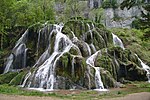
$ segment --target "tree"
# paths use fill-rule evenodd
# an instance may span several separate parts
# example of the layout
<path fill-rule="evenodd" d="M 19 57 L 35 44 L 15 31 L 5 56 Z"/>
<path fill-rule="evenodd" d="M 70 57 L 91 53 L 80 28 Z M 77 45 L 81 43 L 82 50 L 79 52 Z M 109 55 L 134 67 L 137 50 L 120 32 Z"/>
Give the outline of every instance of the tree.
<path fill-rule="evenodd" d="M 0 0 L 0 49 L 3 49 L 4 44 L 3 46 L 4 42 L 4 38 L 7 34 L 6 29 L 10 29 L 11 27 L 11 11 L 12 9 L 11 8 L 13 4 L 13 0 Z"/>
<path fill-rule="evenodd" d="M 54 4 L 54 0 L 0 0 L 0 49 L 3 49 L 4 43 L 7 39 L 5 38 L 8 33 L 17 26 L 23 26 L 27 28 L 28 27 L 33 24 L 37 23 L 38 22 L 50 20 L 54 20 L 55 18 L 55 14 L 53 9 Z"/>

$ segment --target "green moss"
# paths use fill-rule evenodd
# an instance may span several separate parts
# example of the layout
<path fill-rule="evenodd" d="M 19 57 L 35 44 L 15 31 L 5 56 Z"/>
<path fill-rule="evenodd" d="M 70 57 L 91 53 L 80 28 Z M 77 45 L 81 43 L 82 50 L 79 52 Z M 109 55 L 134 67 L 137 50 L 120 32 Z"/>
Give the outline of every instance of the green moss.
<path fill-rule="evenodd" d="M 113 28 L 109 31 L 111 31 L 119 36 L 119 38 L 121 38 L 123 42 L 125 47 L 129 49 L 133 52 L 137 54 L 138 54 L 139 57 L 145 62 L 149 65 L 150 65 L 150 49 L 149 51 L 150 47 L 150 42 L 149 40 L 145 40 L 143 39 L 144 35 L 144 32 L 140 30 L 134 29 L 129 29 L 131 30 L 124 28 L 125 29 L 117 28 Z"/>
<path fill-rule="evenodd" d="M 22 71 L 24 72 L 21 72 L 11 80 L 9 84 L 12 85 L 20 85 L 23 79 L 27 73 L 27 71 Z"/>
<path fill-rule="evenodd" d="M 77 48 L 72 47 L 69 52 L 73 55 L 80 55 Z"/>
<path fill-rule="evenodd" d="M 108 88 L 109 87 L 110 88 L 111 87 L 115 87 L 116 82 L 113 77 L 109 72 L 109 71 L 102 69 L 101 70 L 101 75 L 102 81 L 104 84 L 104 86 Z"/>
<path fill-rule="evenodd" d="M 0 84 L 6 84 L 10 83 L 10 82 L 14 77 L 18 75 L 18 72 L 8 72 L 10 73 L 2 74 L 0 76 Z"/>

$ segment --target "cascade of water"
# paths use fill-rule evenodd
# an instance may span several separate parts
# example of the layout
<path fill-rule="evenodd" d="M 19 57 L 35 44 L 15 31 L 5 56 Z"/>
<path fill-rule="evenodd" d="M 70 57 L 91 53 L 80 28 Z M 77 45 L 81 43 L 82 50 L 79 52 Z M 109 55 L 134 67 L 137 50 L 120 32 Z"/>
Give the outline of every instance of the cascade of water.
<path fill-rule="evenodd" d="M 28 48 L 26 48 L 24 52 L 23 63 L 23 67 L 26 67 L 26 65 L 27 53 Z"/>
<path fill-rule="evenodd" d="M 46 61 L 50 56 L 48 49 L 39 57 L 39 58 L 36 63 L 33 67 L 37 67 L 44 63 L 44 61 Z"/>
<path fill-rule="evenodd" d="M 41 34 L 41 30 L 40 29 L 38 33 L 38 37 L 37 48 L 37 57 L 39 52 L 39 47 Z"/>
<path fill-rule="evenodd" d="M 24 87 L 28 78 L 30 77 L 31 73 L 30 71 L 28 74 L 26 74 L 25 78 L 21 86 L 19 87 Z"/>
<path fill-rule="evenodd" d="M 15 55 L 11 54 L 10 55 L 7 59 L 6 66 L 4 72 L 5 73 L 7 73 L 9 70 L 13 62 L 14 56 Z"/>
<path fill-rule="evenodd" d="M 26 63 L 26 53 L 27 51 L 25 43 L 27 42 L 28 34 L 28 28 L 21 37 L 16 43 L 15 47 L 13 48 L 12 52 L 8 58 L 7 59 L 6 65 L 5 68 L 4 73 L 8 73 L 7 72 L 15 67 L 25 67 Z M 15 64 L 17 65 L 12 65 Z M 14 60 L 15 58 L 15 62 Z"/>
<path fill-rule="evenodd" d="M 93 51 L 96 52 L 97 51 L 93 43 L 90 44 L 90 45 Z"/>
<path fill-rule="evenodd" d="M 41 91 L 49 91 L 53 90 L 55 81 L 55 69 L 57 61 L 62 57 L 64 53 L 69 52 L 69 50 L 73 47 L 75 47 L 76 49 L 77 46 L 73 44 L 71 40 L 65 35 L 62 33 L 61 32 L 61 31 L 63 27 L 62 23 L 61 25 L 53 25 L 55 26 L 54 31 L 55 29 L 56 35 L 54 45 L 54 51 L 50 57 L 46 60 L 47 57 L 46 56 L 48 53 L 48 49 L 44 52 L 37 62 L 37 63 L 35 64 L 39 66 L 38 70 L 33 74 L 35 74 L 35 78 L 34 76 L 32 80 L 31 78 L 31 82 L 29 82 L 28 87 L 29 85 L 30 89 L 34 89 L 38 90 L 37 89 Z M 37 82 L 37 84 L 35 85 L 30 85 L 33 84 L 35 82 Z M 44 62 L 42 65 L 41 61 Z M 61 45 L 61 49 L 60 47 Z"/>
<path fill-rule="evenodd" d="M 87 23 L 88 28 L 91 36 L 91 39 L 93 39 L 93 34 L 89 24 Z"/>
<path fill-rule="evenodd" d="M 85 42 L 86 45 L 88 50 L 89 55 L 93 54 L 91 53 L 91 49 L 89 45 Z"/>
<path fill-rule="evenodd" d="M 74 62 L 75 64 L 75 56 L 73 56 L 72 61 L 72 77 L 74 77 L 75 73 Z"/>
<path fill-rule="evenodd" d="M 74 39 L 76 37 L 73 31 L 71 31 L 71 32 L 73 36 Z"/>
<path fill-rule="evenodd" d="M 92 29 L 96 28 L 95 27 L 93 23 L 92 24 Z"/>
<path fill-rule="evenodd" d="M 26 67 L 24 66 L 26 62 L 25 63 L 26 59 L 26 51 L 27 53 L 26 45 L 23 43 L 19 45 L 15 50 L 14 52 L 13 50 L 13 52 L 15 56 L 14 65 L 14 69 L 15 69 L 18 68 L 19 66 L 19 69 Z M 16 67 L 16 68 L 15 68 L 15 67 Z"/>
<path fill-rule="evenodd" d="M 95 64 L 94 64 L 97 57 L 101 51 L 97 51 L 97 52 L 90 56 L 86 61 L 87 64 L 95 69 L 95 79 L 96 89 L 94 90 L 103 91 L 107 91 L 107 89 L 104 89 L 103 83 L 101 79 L 100 72 L 100 68 L 99 67 L 95 67 Z"/>
<path fill-rule="evenodd" d="M 41 65 L 37 71 L 35 76 L 35 80 L 39 80 L 38 84 L 39 82 L 39 88 L 44 88 L 44 86 L 46 83 L 48 79 L 49 79 L 51 83 L 47 83 L 52 87 L 50 89 L 54 88 L 53 87 L 52 88 L 54 80 L 55 79 L 51 79 L 55 77 L 52 77 L 53 73 L 52 66 L 53 68 L 52 64 L 53 66 L 52 62 L 53 63 L 56 57 L 59 53 L 58 52 L 54 52 L 45 62 Z M 50 79 L 48 75 L 48 74 L 50 73 Z"/>
<path fill-rule="evenodd" d="M 100 72 L 100 68 L 98 67 L 94 67 L 96 72 L 95 73 L 95 77 L 96 89 L 104 89 L 104 87 L 103 83 L 101 79 Z"/>
<path fill-rule="evenodd" d="M 72 44 L 69 44 L 65 49 L 64 51 L 60 53 L 60 54 L 55 60 L 53 66 L 53 73 L 54 73 L 56 65 L 56 63 L 60 58 L 61 57 L 62 57 L 64 53 L 69 52 L 70 48 L 71 50 Z M 52 83 L 53 85 L 54 87 L 54 82 Z M 52 86 L 50 89 L 53 88 Z M 54 77 L 54 74 L 53 75 Z"/>
<path fill-rule="evenodd" d="M 115 46 L 118 46 L 122 48 L 123 49 L 125 49 L 123 44 L 120 38 L 116 35 L 112 33 L 113 38 L 113 42 Z"/>
<path fill-rule="evenodd" d="M 78 40 L 78 39 L 75 35 L 73 31 L 71 31 L 71 32 L 73 36 L 73 42 L 77 42 Z"/>
<path fill-rule="evenodd" d="M 23 44 L 27 42 L 28 34 L 29 30 L 27 29 L 21 37 L 17 42 L 14 48 L 13 49 L 13 50 L 17 48 L 20 44 Z"/>
<path fill-rule="evenodd" d="M 138 54 L 135 54 L 140 62 L 142 67 L 147 73 L 148 82 L 150 83 L 150 67 L 143 62 L 137 55 Z"/>

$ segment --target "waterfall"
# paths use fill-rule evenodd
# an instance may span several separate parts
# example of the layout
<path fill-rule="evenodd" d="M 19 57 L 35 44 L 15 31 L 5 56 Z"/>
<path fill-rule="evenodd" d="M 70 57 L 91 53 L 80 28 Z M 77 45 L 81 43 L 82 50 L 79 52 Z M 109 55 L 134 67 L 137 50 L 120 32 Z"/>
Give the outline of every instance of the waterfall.
<path fill-rule="evenodd" d="M 73 56 L 72 61 L 72 70 L 71 74 L 72 72 L 72 77 L 74 77 L 75 73 L 75 69 L 74 65 L 75 61 L 75 56 Z"/>
<path fill-rule="evenodd" d="M 87 65 L 88 65 L 95 69 L 95 79 L 96 89 L 94 90 L 101 91 L 107 91 L 107 89 L 104 89 L 104 87 L 103 83 L 101 79 L 100 71 L 100 67 L 95 67 L 95 64 L 94 64 L 97 57 L 98 55 L 99 57 L 99 53 L 102 51 L 97 51 L 97 52 L 90 56 L 86 61 Z"/>
<path fill-rule="evenodd" d="M 16 43 L 15 47 L 13 48 L 12 52 L 8 58 L 7 57 L 7 61 L 5 65 L 4 73 L 6 73 L 10 71 L 11 70 L 20 69 L 25 67 L 26 63 L 26 57 L 27 49 L 25 43 L 27 42 L 28 34 L 28 28 L 21 37 Z"/>
<path fill-rule="evenodd" d="M 28 78 L 30 77 L 31 73 L 30 71 L 27 75 L 26 73 L 26 75 L 22 84 L 21 86 L 20 84 L 20 87 L 24 87 Z"/>
<path fill-rule="evenodd" d="M 113 38 L 113 42 L 115 46 L 119 46 L 120 47 L 124 50 L 125 49 L 123 44 L 120 38 L 116 35 L 112 33 Z"/>
<path fill-rule="evenodd" d="M 39 50 L 40 39 L 41 35 L 41 31 L 40 29 L 38 33 L 38 37 L 37 48 L 37 56 L 39 52 L 38 48 Z"/>
<path fill-rule="evenodd" d="M 7 59 L 6 66 L 4 72 L 5 73 L 7 73 L 10 69 L 13 62 L 14 56 L 15 55 L 11 54 L 10 55 Z"/>
<path fill-rule="evenodd" d="M 142 67 L 147 73 L 148 82 L 150 83 L 150 67 L 144 63 L 143 62 L 137 55 L 138 54 L 135 54 L 140 62 Z M 123 44 L 120 38 L 116 35 L 112 33 L 113 38 L 113 42 L 115 46 L 119 46 L 120 47 L 124 50 L 125 49 Z M 118 63 L 115 57 L 114 58 L 117 65 L 118 67 Z"/>
<path fill-rule="evenodd" d="M 14 48 L 12 49 L 14 50 L 21 44 L 23 44 L 27 42 L 28 34 L 28 30 L 29 32 L 28 28 L 17 42 Z"/>
<path fill-rule="evenodd" d="M 78 39 L 75 35 L 73 31 L 71 31 L 71 32 L 73 36 L 73 41 L 71 42 L 77 42 L 78 40 Z"/>
<path fill-rule="evenodd" d="M 89 24 L 87 23 L 88 28 L 91 36 L 92 41 L 93 39 L 93 34 Z"/>
<path fill-rule="evenodd" d="M 102 77 L 106 77 L 110 82 L 115 82 L 110 80 L 114 79 L 112 78 L 120 80 L 116 73 L 119 71 L 115 68 L 119 68 L 120 59 L 123 63 L 122 59 L 115 57 L 111 48 L 107 47 L 109 43 L 113 43 L 109 39 L 110 34 L 105 32 L 100 34 L 101 30 L 99 30 L 96 24 L 90 23 L 85 23 L 79 21 L 78 23 L 70 23 L 65 26 L 61 23 L 62 24 L 44 24 L 41 29 L 36 29 L 35 35 L 31 35 L 28 41 L 28 29 L 25 32 L 17 42 L 11 53 L 7 59 L 7 61 L 5 64 L 5 68 L 4 73 L 11 71 L 16 71 L 26 67 L 27 66 L 31 67 L 29 72 L 25 76 L 22 83 L 21 87 L 26 87 L 24 88 L 31 89 L 41 91 L 51 91 L 55 89 L 69 89 L 73 87 L 77 87 L 74 89 L 84 88 L 88 88 L 90 89 L 94 87 L 96 88 L 93 90 L 101 91 L 107 91 L 103 85 L 109 85 L 115 86 L 113 85 L 116 83 L 104 84 L 101 78 L 101 75 L 107 75 Z M 113 75 L 108 75 L 101 73 L 103 69 L 102 66 L 95 66 L 100 63 L 105 60 L 109 61 L 107 66 L 110 66 L 113 71 Z M 114 46 L 118 46 L 125 50 L 123 43 L 119 37 L 112 33 L 113 40 Z M 150 68 L 145 64 L 144 64 L 140 58 L 138 58 L 141 65 L 147 72 L 148 81 L 150 82 Z M 85 24 L 80 27 L 74 27 L 76 24 Z M 31 56 L 31 60 L 33 58 L 30 62 L 27 55 Z M 131 62 L 131 59 L 127 57 L 127 61 Z M 36 37 L 35 40 L 29 40 L 34 38 L 32 37 Z M 126 52 L 129 56 L 131 53 Z M 103 81 L 107 83 L 107 79 Z M 109 71 L 103 66 L 105 70 Z M 81 28 L 84 31 L 80 31 Z M 120 55 L 121 51 L 118 51 Z M 98 61 L 101 59 L 99 63 Z M 102 55 L 101 53 L 102 50 Z"/>
<path fill-rule="evenodd" d="M 96 89 L 101 89 L 99 90 L 104 89 L 103 83 L 101 79 L 100 72 L 100 68 L 98 67 L 94 67 L 96 72 L 95 73 L 95 77 Z"/>
<path fill-rule="evenodd" d="M 27 57 L 27 53 L 28 49 L 27 47 L 24 52 L 23 62 L 23 66 L 25 69 L 26 66 L 26 64 L 27 60 L 26 62 Z"/>
<path fill-rule="evenodd" d="M 33 67 L 40 66 L 43 62 L 44 64 L 44 61 L 48 59 L 50 55 L 48 49 L 39 57 L 39 58 L 36 63 Z"/>
<path fill-rule="evenodd" d="M 85 44 L 86 44 L 89 55 L 93 54 L 91 53 L 91 49 L 89 45 L 85 42 Z"/>
<path fill-rule="evenodd" d="M 36 67 L 39 66 L 38 70 L 34 73 L 32 74 L 35 74 L 35 77 L 31 77 L 29 84 L 28 83 L 29 89 L 33 89 L 43 91 L 50 91 L 54 89 L 54 84 L 56 80 L 55 75 L 55 69 L 57 61 L 62 57 L 64 53 L 69 52 L 69 51 L 72 47 L 76 47 L 68 37 L 62 33 L 61 32 L 61 31 L 63 27 L 63 25 L 62 24 L 58 25 L 54 24 L 55 28 L 54 29 L 57 34 L 56 35 L 54 45 L 54 51 L 47 60 L 48 49 L 44 52 L 35 65 Z M 35 85 L 34 82 L 37 82 Z M 44 62 L 43 64 L 40 62 Z M 29 76 L 28 78 L 30 78 Z M 25 82 L 24 84 L 26 84 Z"/>
<path fill-rule="evenodd" d="M 143 62 L 137 55 L 138 54 L 135 54 L 140 62 L 142 67 L 147 73 L 148 82 L 150 83 L 150 67 Z"/>
<path fill-rule="evenodd" d="M 93 43 L 90 44 L 90 45 L 93 51 L 96 52 L 97 51 Z"/>

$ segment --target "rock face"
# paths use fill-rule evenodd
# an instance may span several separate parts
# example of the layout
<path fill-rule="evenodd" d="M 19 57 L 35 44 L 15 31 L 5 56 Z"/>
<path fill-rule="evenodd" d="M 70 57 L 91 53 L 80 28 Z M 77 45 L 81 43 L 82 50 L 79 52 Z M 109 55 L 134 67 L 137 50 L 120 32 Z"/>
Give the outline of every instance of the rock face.
<path fill-rule="evenodd" d="M 18 85 L 19 84 L 23 84 L 20 86 L 45 91 L 45 90 L 62 89 L 99 89 L 104 91 L 106 87 L 119 87 L 118 82 L 125 83 L 131 81 L 143 81 L 147 80 L 146 73 L 147 69 L 144 69 L 141 64 L 141 60 L 131 51 L 127 49 L 125 49 L 121 41 L 116 35 L 115 39 L 112 33 L 111 33 L 100 24 L 94 23 L 90 21 L 84 20 L 81 18 L 76 19 L 72 19 L 64 24 L 52 24 L 48 23 L 42 24 L 38 24 L 31 27 L 26 31 L 18 41 L 12 52 L 8 58 L 4 72 L 7 77 L 9 74 L 17 71 L 21 71 L 16 77 L 12 77 L 7 83 Z M 20 58 L 19 53 L 27 56 L 20 56 L 25 59 Z M 28 51 L 25 53 L 26 49 Z"/>
<path fill-rule="evenodd" d="M 106 14 L 105 25 L 108 27 L 123 27 L 130 28 L 132 23 L 133 20 L 134 22 L 135 16 L 138 17 L 140 16 L 141 12 L 141 8 L 140 8 L 136 6 L 134 7 L 132 7 L 132 8 L 128 10 L 125 8 L 122 10 L 119 8 L 114 8 L 116 9 L 110 8 L 105 9 L 105 16 Z"/>
<path fill-rule="evenodd" d="M 133 21 L 134 21 L 136 17 L 140 17 L 141 13 L 142 7 L 138 6 L 134 6 L 129 9 L 129 10 L 126 8 L 125 7 L 122 11 L 120 8 L 120 4 L 124 1 L 122 0 L 86 0 L 82 1 L 84 0 L 79 0 L 77 5 L 79 6 L 78 11 L 81 12 L 79 16 L 83 15 L 84 17 L 89 18 L 90 18 L 90 11 L 93 11 L 93 9 L 99 9 L 100 7 L 104 9 L 104 14 L 103 12 L 104 17 L 103 21 L 102 21 L 105 26 L 110 28 L 114 27 L 118 27 L 129 28 L 133 26 L 131 26 Z M 63 12 L 66 8 L 66 2 L 59 2 L 59 1 L 55 3 L 55 9 L 58 13 L 58 17 L 59 15 L 59 14 Z M 82 8 L 84 5 L 84 9 Z M 91 20 L 93 19 L 92 17 Z M 145 2 L 147 2 L 146 0 Z M 80 5 L 81 4 L 83 5 Z"/>
<path fill-rule="evenodd" d="M 90 9 L 95 8 L 97 8 L 101 6 L 103 1 L 104 0 L 88 0 L 88 4 Z"/>

